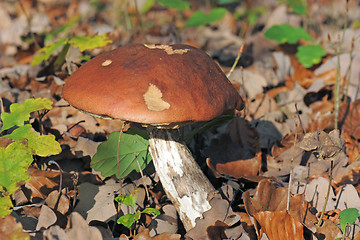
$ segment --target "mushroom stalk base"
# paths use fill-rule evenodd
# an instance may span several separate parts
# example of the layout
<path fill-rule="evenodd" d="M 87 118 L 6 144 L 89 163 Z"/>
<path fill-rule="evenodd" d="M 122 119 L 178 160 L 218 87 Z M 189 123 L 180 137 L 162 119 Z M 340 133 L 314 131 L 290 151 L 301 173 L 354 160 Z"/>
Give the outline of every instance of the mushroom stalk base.
<path fill-rule="evenodd" d="M 178 130 L 155 129 L 157 130 L 150 131 L 150 137 L 149 141 L 150 147 L 150 153 L 152 157 L 155 168 L 166 194 L 176 208 L 183 223 L 186 230 L 188 231 L 196 225 L 195 221 L 198 217 L 203 218 L 202 214 L 211 208 L 210 201 L 216 192 L 216 191 L 193 158 L 191 153 L 184 143 L 177 140 Z"/>

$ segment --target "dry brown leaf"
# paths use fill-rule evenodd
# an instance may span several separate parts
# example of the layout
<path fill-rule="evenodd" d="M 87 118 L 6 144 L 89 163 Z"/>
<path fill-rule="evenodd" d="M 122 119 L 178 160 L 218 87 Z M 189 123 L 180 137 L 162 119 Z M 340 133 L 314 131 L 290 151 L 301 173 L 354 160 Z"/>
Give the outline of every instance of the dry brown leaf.
<path fill-rule="evenodd" d="M 290 59 L 294 70 L 292 75 L 288 80 L 286 84 L 294 83 L 296 82 L 301 86 L 308 89 L 315 80 L 313 71 L 309 69 L 304 67 L 294 56 L 291 56 Z"/>
<path fill-rule="evenodd" d="M 95 227 L 93 227 L 89 226 L 79 213 L 75 212 L 73 212 L 70 216 L 67 228 L 65 230 L 60 228 L 59 226 L 53 226 L 48 229 L 44 231 L 44 239 L 50 240 L 63 239 L 79 239 L 94 240 L 103 239 L 103 238 L 99 230 Z"/>
<path fill-rule="evenodd" d="M 254 155 L 261 151 L 260 150 L 259 134 L 255 128 L 250 126 L 249 122 L 243 118 L 236 118 L 231 121 L 227 127 L 226 131 L 229 135 L 232 141 L 236 142 L 241 148 L 245 148 L 250 150 L 250 153 Z"/>
<path fill-rule="evenodd" d="M 213 164 L 210 158 L 205 159 L 208 166 L 212 171 L 214 173 L 215 177 L 221 177 L 221 175 L 224 175 L 231 176 L 238 179 L 240 178 L 247 177 L 256 176 L 259 174 L 261 166 L 261 153 L 259 152 L 254 158 L 234 161 L 230 162 L 221 163 L 217 163 L 216 165 Z"/>
<path fill-rule="evenodd" d="M 254 214 L 255 219 L 257 220 L 261 227 L 261 231 L 264 232 L 268 236 L 269 240 L 291 239 L 294 240 L 304 240 L 304 228 L 302 224 L 290 215 L 285 211 L 278 211 L 270 212 L 268 211 L 258 212 L 258 213 Z"/>
<path fill-rule="evenodd" d="M 133 240 L 179 240 L 181 239 L 181 235 L 179 234 L 175 234 L 163 233 L 159 235 L 152 237 L 150 237 L 149 233 L 149 229 L 143 229 L 145 230 L 139 233 L 135 236 L 134 236 Z"/>
<path fill-rule="evenodd" d="M 266 211 L 285 211 L 287 207 L 287 197 L 288 189 L 284 187 L 276 187 L 275 184 L 268 179 L 265 179 L 260 181 L 255 191 L 254 196 L 250 199 L 250 191 L 246 191 L 243 196 L 246 212 L 251 216 L 259 212 Z M 316 221 L 316 217 L 309 212 L 308 211 L 309 207 L 307 202 L 304 199 L 304 195 L 297 194 L 290 197 L 289 214 L 300 222 L 304 222 L 308 226 L 312 226 Z"/>
<path fill-rule="evenodd" d="M 205 148 L 203 152 L 206 157 L 208 157 L 207 162 L 209 167 L 214 173 L 215 177 L 220 177 L 222 174 L 232 176 L 236 178 L 240 178 L 244 176 L 255 176 L 259 173 L 261 166 L 261 153 L 254 157 L 250 150 L 244 147 L 240 147 L 237 143 L 232 140 L 229 135 L 223 133 L 219 138 L 211 140 L 210 146 Z"/>
<path fill-rule="evenodd" d="M 274 99 L 266 93 L 264 94 L 258 94 L 255 99 L 250 101 L 249 99 L 246 99 L 246 107 L 245 111 L 247 116 L 250 117 L 248 120 L 251 121 L 255 119 L 260 119 L 267 113 L 273 112 L 281 109 L 279 107 L 278 105 Z"/>
<path fill-rule="evenodd" d="M 10 240 L 17 239 L 26 240 L 30 239 L 30 237 L 28 233 L 23 232 L 23 228 L 21 224 L 22 223 L 16 222 L 16 221 L 15 217 L 9 215 L 4 218 L 0 218 L 0 239 L 5 240 Z"/>
<path fill-rule="evenodd" d="M 52 191 L 45 200 L 46 204 L 55 211 L 57 211 L 64 215 L 67 213 L 68 213 L 70 206 L 70 199 L 64 194 L 63 193 L 59 194 L 60 193 L 56 190 Z"/>
<path fill-rule="evenodd" d="M 349 132 L 344 132 L 343 137 L 344 135 L 345 145 L 345 152 L 349 159 L 349 162 L 350 164 L 357 160 L 359 157 L 360 152 L 359 150 L 359 146 L 357 140 L 353 139 L 348 133 Z"/>
<path fill-rule="evenodd" d="M 338 237 L 341 237 L 342 235 L 340 230 L 331 220 L 327 219 L 326 219 L 323 223 L 321 227 L 318 227 L 315 234 L 318 238 L 319 239 L 332 240 Z"/>
<path fill-rule="evenodd" d="M 55 224 L 57 220 L 57 216 L 56 215 L 52 209 L 45 205 L 44 204 L 41 208 L 41 210 L 36 229 L 38 231 L 42 229 L 48 229 L 51 225 Z"/>
<path fill-rule="evenodd" d="M 342 128 L 343 132 L 345 132 L 351 136 L 358 140 L 360 139 L 360 99 L 359 99 L 349 105 L 345 103 L 340 106 L 339 111 L 339 121 L 343 123 Z"/>
<path fill-rule="evenodd" d="M 226 200 L 217 198 L 214 198 L 210 201 L 211 209 L 203 214 L 203 219 L 196 219 L 196 225 L 194 228 L 187 232 L 186 237 L 190 237 L 192 239 L 196 240 L 200 240 L 213 239 L 210 234 L 213 234 L 207 230 L 213 231 L 215 228 L 218 230 L 217 234 L 222 234 L 218 232 L 224 231 L 224 228 L 220 228 L 220 225 L 224 226 L 223 224 L 217 223 L 217 221 L 223 222 L 227 227 L 229 227 L 238 222 L 241 218 L 237 219 L 236 215 L 233 213 L 231 208 Z M 211 228 L 211 226 L 216 226 L 216 222 L 218 227 Z M 237 233 L 240 235 L 242 232 Z"/>
<path fill-rule="evenodd" d="M 312 116 L 311 114 L 312 122 L 310 125 L 309 123 L 308 131 L 312 132 L 321 129 L 329 129 L 333 128 L 334 124 L 334 114 L 333 116 L 334 105 L 332 101 L 326 99 L 322 99 L 324 100 L 314 102 L 309 106 L 312 110 Z"/>

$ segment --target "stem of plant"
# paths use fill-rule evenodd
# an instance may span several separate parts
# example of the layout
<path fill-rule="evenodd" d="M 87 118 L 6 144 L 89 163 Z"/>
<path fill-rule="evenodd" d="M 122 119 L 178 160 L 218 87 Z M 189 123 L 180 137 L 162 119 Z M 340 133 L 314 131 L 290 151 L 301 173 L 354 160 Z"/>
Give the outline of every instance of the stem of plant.
<path fill-rule="evenodd" d="M 119 180 L 120 180 L 121 176 L 120 175 L 120 165 L 119 154 L 119 150 L 120 146 L 121 138 L 126 122 L 124 121 L 121 128 L 119 135 L 117 150 L 117 154 L 116 157 L 117 161 L 118 175 Z M 121 195 L 122 184 L 122 183 L 123 182 L 119 181 L 120 183 L 120 193 Z"/>
<path fill-rule="evenodd" d="M 295 148 L 297 140 L 297 132 L 296 130 L 295 137 L 293 147 L 293 152 L 291 160 L 291 165 L 289 181 L 288 191 L 287 200 L 287 206 L 286 211 L 289 212 L 290 206 L 291 189 L 292 184 L 293 172 L 293 164 L 295 152 Z"/>
<path fill-rule="evenodd" d="M 240 58 L 243 52 L 244 46 L 244 44 L 242 44 L 238 52 L 238 54 L 235 60 L 233 65 L 232 66 L 232 67 L 227 75 L 227 78 L 229 78 L 234 70 L 236 66 L 237 65 Z"/>
<path fill-rule="evenodd" d="M 326 197 L 325 201 L 320 217 L 318 221 L 317 225 L 319 228 L 322 223 L 322 219 L 326 208 L 330 193 L 332 177 L 333 164 L 333 160 L 331 160 L 331 163 L 329 175 L 330 175 L 329 178 L 329 183 Z"/>
<path fill-rule="evenodd" d="M 140 173 L 143 179 L 144 186 L 146 193 L 148 199 L 150 199 L 150 197 L 145 181 L 144 176 L 139 163 L 138 158 L 136 153 L 134 151 L 135 159 L 136 159 L 139 170 Z"/>
<path fill-rule="evenodd" d="M 62 170 L 59 164 L 56 162 L 52 160 L 51 160 L 47 163 L 51 165 L 52 164 L 56 165 L 58 167 L 59 171 L 60 178 L 59 187 L 59 193 L 61 193 L 62 185 L 62 180 L 63 182 L 62 177 Z"/>

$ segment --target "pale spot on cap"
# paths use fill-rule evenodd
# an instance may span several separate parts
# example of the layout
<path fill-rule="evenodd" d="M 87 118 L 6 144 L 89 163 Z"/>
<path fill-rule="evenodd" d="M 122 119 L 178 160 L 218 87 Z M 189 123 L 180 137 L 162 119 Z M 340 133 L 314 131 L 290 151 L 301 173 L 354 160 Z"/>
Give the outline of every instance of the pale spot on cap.
<path fill-rule="evenodd" d="M 172 46 L 168 45 L 162 45 L 148 44 L 144 44 L 145 47 L 152 49 L 160 49 L 164 50 L 167 54 L 171 55 L 174 54 L 179 54 L 181 55 L 189 51 L 191 49 L 173 49 Z"/>
<path fill-rule="evenodd" d="M 162 111 L 170 108 L 170 104 L 163 100 L 162 97 L 163 94 L 162 94 L 161 90 L 154 85 L 150 83 L 148 88 L 144 95 L 143 95 L 145 103 L 148 109 L 152 111 Z"/>
<path fill-rule="evenodd" d="M 106 60 L 100 65 L 105 66 L 109 66 L 112 62 L 112 60 L 108 59 Z"/>

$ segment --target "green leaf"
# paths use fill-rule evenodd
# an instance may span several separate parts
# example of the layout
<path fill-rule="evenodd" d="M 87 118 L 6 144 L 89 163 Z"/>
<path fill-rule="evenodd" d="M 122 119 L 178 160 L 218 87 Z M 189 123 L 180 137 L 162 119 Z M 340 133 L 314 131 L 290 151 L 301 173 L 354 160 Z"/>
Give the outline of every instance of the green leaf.
<path fill-rule="evenodd" d="M 132 194 L 126 195 L 120 195 L 115 198 L 115 201 L 120 202 L 118 203 L 123 204 L 129 206 L 134 209 L 135 209 L 136 205 L 136 203 L 138 195 L 138 190 L 136 190 L 131 193 Z"/>
<path fill-rule="evenodd" d="M 325 50 L 319 44 L 317 45 L 310 45 L 300 46 L 298 47 L 296 55 L 299 61 L 304 67 L 309 68 L 313 66 L 315 64 L 317 64 L 321 62 L 323 56 L 327 55 L 326 54 Z"/>
<path fill-rule="evenodd" d="M 1 130 L 2 131 L 6 130 L 14 126 L 20 126 L 24 125 L 24 121 L 28 121 L 30 117 L 30 113 L 35 111 L 44 110 L 42 109 L 48 110 L 52 109 L 52 104 L 53 104 L 51 100 L 44 98 L 38 98 L 36 99 L 27 99 L 24 103 L 18 104 L 20 103 L 15 103 L 10 105 L 10 113 L 5 112 L 1 114 L 2 123 L 3 123 Z"/>
<path fill-rule="evenodd" d="M 5 148 L 0 148 L 0 185 L 9 195 L 14 194 L 17 189 L 20 183 L 28 180 L 29 178 L 27 171 L 29 166 L 33 161 L 31 149 L 27 145 L 27 140 L 20 140 L 12 143 Z"/>
<path fill-rule="evenodd" d="M 300 15 L 306 15 L 306 10 L 307 6 L 306 5 L 306 1 L 302 0 L 287 0 L 287 2 L 288 6 L 292 9 L 292 13 L 293 12 Z"/>
<path fill-rule="evenodd" d="M 143 213 L 151 215 L 151 216 L 160 215 L 160 211 L 154 208 L 148 208 L 144 209 L 141 213 Z"/>
<path fill-rule="evenodd" d="M 33 58 L 32 62 L 31 63 L 32 66 L 40 64 L 41 62 L 49 59 L 50 57 L 58 48 L 67 43 L 68 39 L 67 37 L 63 37 L 65 38 L 61 38 L 56 41 L 51 43 L 47 43 L 44 47 L 39 50 Z"/>
<path fill-rule="evenodd" d="M 9 194 L 8 196 L 0 197 L 0 218 L 2 218 L 8 215 L 12 212 L 10 209 L 13 205 Z M 2 193 L 1 189 L 1 185 L 0 188 L 0 194 Z"/>
<path fill-rule="evenodd" d="M 146 13 L 147 12 L 154 6 L 155 2 L 155 0 L 146 0 L 142 7 L 140 12 L 142 13 Z"/>
<path fill-rule="evenodd" d="M 241 0 L 218 0 L 218 2 L 217 3 L 221 5 L 229 4 L 234 3 L 236 3 L 240 1 Z"/>
<path fill-rule="evenodd" d="M 31 127 L 30 123 L 20 127 L 16 129 L 10 134 L 3 136 L 12 139 L 16 141 L 17 140 L 26 139 L 28 143 L 28 145 L 31 149 L 32 150 L 34 155 L 45 157 L 45 156 L 59 154 L 61 151 L 61 147 L 59 143 L 55 140 L 55 136 L 53 135 L 38 135 L 35 131 L 31 130 L 32 125 Z"/>
<path fill-rule="evenodd" d="M 103 47 L 113 42 L 109 39 L 106 33 L 105 33 L 101 35 L 89 36 L 76 36 L 71 38 L 68 42 L 74 47 L 78 47 L 80 50 L 82 52 L 86 50 L 91 50 L 96 48 Z"/>
<path fill-rule="evenodd" d="M 289 43 L 292 44 L 296 43 L 301 39 L 311 41 L 312 39 L 308 33 L 306 33 L 304 29 L 300 27 L 296 28 L 295 28 L 288 24 L 284 24 L 280 25 L 277 25 L 273 26 L 267 30 L 264 34 L 268 39 L 276 41 L 281 44 L 285 43 Z"/>
<path fill-rule="evenodd" d="M 160 4 L 167 7 L 179 10 L 186 10 L 190 8 L 190 4 L 186 1 L 180 0 L 157 0 L 159 4 Z"/>
<path fill-rule="evenodd" d="M 120 173 L 118 173 L 117 159 L 118 143 L 119 136 L 120 132 L 114 132 L 110 134 L 107 141 L 99 145 L 97 152 L 93 157 L 91 161 L 91 166 L 95 171 L 100 171 L 103 177 L 107 177 L 116 174 L 120 178 L 124 178 L 131 172 L 135 170 L 139 173 L 138 161 L 141 169 L 143 170 L 151 160 L 151 156 L 148 152 L 148 137 L 146 132 L 135 127 L 131 127 L 128 131 L 123 133 L 121 139 L 119 150 L 119 163 Z"/>
<path fill-rule="evenodd" d="M 207 14 L 199 10 L 199 11 L 194 12 L 192 16 L 190 18 L 185 25 L 185 27 L 197 27 L 212 23 L 213 22 L 215 22 L 221 19 L 227 12 L 228 11 L 224 8 L 214 8 Z"/>
<path fill-rule="evenodd" d="M 75 16 L 73 16 L 69 21 L 52 32 L 47 34 L 46 35 L 44 41 L 47 42 L 53 38 L 55 36 L 71 28 L 79 21 L 80 17 L 77 15 Z"/>
<path fill-rule="evenodd" d="M 123 216 L 120 217 L 117 221 L 118 224 L 123 224 L 125 227 L 130 228 L 134 222 L 138 221 L 140 219 L 141 215 L 141 213 L 139 212 L 134 213 L 136 214 L 127 214 Z"/>
<path fill-rule="evenodd" d="M 358 209 L 354 208 L 349 208 L 344 210 L 339 213 L 340 218 L 339 222 L 340 224 L 341 230 L 344 234 L 347 224 L 351 225 L 351 224 L 355 223 L 355 222 L 360 215 Z"/>

